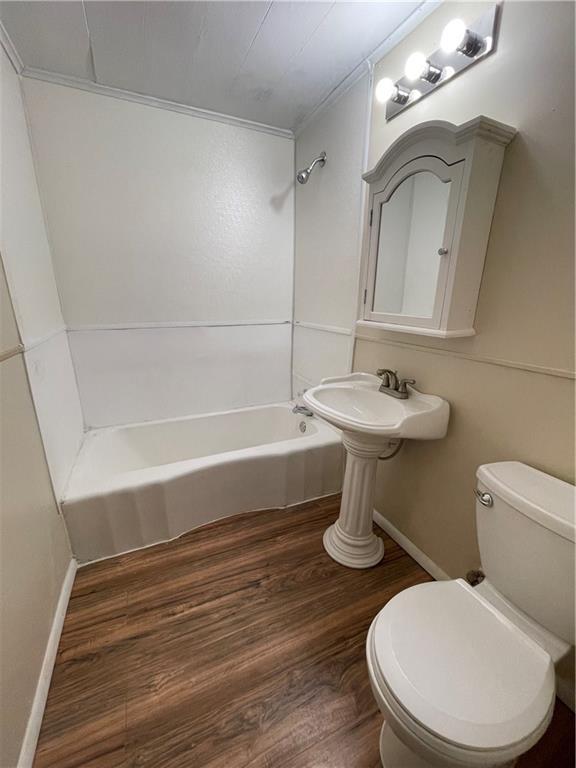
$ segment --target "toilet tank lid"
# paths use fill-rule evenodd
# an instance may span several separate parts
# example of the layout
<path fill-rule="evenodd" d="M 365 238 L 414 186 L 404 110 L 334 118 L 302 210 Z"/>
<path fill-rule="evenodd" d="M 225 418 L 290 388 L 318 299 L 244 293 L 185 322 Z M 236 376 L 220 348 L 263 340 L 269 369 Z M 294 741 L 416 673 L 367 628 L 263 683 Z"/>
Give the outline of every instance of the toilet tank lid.
<path fill-rule="evenodd" d="M 477 471 L 477 479 L 496 495 L 515 509 L 529 517 L 539 524 L 567 539 L 575 542 L 576 514 L 576 490 L 573 485 L 520 462 L 509 461 L 481 465 Z"/>

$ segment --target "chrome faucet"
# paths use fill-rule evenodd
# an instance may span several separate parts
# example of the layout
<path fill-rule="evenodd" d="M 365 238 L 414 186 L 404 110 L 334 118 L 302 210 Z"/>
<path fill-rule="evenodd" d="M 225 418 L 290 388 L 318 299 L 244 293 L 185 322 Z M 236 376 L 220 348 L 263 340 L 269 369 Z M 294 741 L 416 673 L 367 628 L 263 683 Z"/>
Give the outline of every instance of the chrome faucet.
<path fill-rule="evenodd" d="M 407 389 L 407 385 L 415 385 L 415 379 L 399 379 L 396 371 L 389 369 L 377 369 L 377 375 L 383 380 L 378 390 L 399 399 L 407 399 L 409 396 L 409 390 Z"/>
<path fill-rule="evenodd" d="M 305 406 L 303 405 L 295 405 L 292 410 L 293 414 L 298 414 L 310 417 L 313 417 L 313 412 Z"/>

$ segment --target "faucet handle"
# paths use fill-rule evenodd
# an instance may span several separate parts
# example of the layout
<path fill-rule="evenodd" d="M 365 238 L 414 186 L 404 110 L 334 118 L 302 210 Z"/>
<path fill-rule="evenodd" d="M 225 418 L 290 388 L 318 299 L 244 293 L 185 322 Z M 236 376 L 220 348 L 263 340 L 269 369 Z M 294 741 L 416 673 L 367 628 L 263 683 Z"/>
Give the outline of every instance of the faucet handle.
<path fill-rule="evenodd" d="M 389 387 L 391 386 L 391 378 L 390 374 L 392 373 L 390 369 L 381 368 L 377 370 L 376 375 L 382 379 L 382 386 Z"/>
<path fill-rule="evenodd" d="M 377 375 L 381 377 L 383 382 L 382 386 L 397 391 L 398 389 L 398 378 L 396 370 L 388 369 L 378 369 Z"/>
<path fill-rule="evenodd" d="M 401 379 L 399 383 L 398 389 L 398 393 L 399 392 L 403 394 L 408 392 L 407 387 L 407 385 L 415 385 L 416 381 L 413 379 Z"/>

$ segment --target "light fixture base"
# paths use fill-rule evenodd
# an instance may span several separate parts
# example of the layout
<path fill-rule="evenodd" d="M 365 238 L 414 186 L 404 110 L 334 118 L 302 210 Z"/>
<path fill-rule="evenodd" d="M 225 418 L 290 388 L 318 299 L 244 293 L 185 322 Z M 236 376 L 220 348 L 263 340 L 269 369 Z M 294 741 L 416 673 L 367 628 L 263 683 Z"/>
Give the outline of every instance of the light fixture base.
<path fill-rule="evenodd" d="M 443 70 L 442 68 L 431 64 L 428 61 L 426 72 L 421 76 L 421 80 L 431 84 L 435 84 L 441 79 Z"/>
<path fill-rule="evenodd" d="M 411 91 L 408 89 L 404 89 L 400 87 L 397 87 L 395 95 L 392 97 L 391 101 L 401 106 L 403 106 L 407 104 L 409 100 Z"/>

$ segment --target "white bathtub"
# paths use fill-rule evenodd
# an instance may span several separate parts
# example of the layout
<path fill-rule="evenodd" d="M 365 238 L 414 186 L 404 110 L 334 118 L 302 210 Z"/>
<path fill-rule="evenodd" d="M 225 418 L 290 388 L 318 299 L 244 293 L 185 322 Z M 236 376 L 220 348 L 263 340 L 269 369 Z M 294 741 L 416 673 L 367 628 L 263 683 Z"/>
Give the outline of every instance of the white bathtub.
<path fill-rule="evenodd" d="M 292 404 L 286 403 L 192 417 L 95 430 L 87 433 L 61 503 L 74 553 L 80 563 L 111 556 L 173 538 L 204 524 L 226 516 L 246 511 L 287 506 L 337 492 L 341 489 L 343 461 L 340 433 L 316 418 L 305 417 L 292 413 Z"/>

